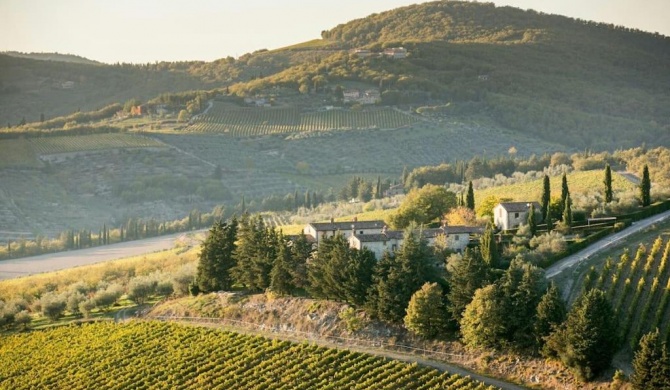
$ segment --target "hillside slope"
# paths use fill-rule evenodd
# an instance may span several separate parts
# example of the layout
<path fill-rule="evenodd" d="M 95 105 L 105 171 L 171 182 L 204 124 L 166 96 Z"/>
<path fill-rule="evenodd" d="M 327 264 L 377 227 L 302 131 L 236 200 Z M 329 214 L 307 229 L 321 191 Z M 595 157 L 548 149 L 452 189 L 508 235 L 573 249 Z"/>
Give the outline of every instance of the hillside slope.
<path fill-rule="evenodd" d="M 361 81 L 381 86 L 383 103 L 438 104 L 450 103 L 442 112 L 446 116 L 461 115 L 489 118 L 510 129 L 538 135 L 548 140 L 579 147 L 612 148 L 643 143 L 664 144 L 669 143 L 670 115 L 670 74 L 666 71 L 670 58 L 670 38 L 615 26 L 482 3 L 456 2 L 431 2 L 388 11 L 344 24 L 322 34 L 327 42 L 338 42 L 341 48 L 367 48 L 374 52 L 387 47 L 404 46 L 409 53 L 406 59 L 363 58 L 341 51 L 315 62 L 293 67 L 272 76 L 234 87 L 238 91 L 252 93 L 277 85 L 294 88 L 318 83 L 323 87 L 333 87 L 347 81 Z"/>

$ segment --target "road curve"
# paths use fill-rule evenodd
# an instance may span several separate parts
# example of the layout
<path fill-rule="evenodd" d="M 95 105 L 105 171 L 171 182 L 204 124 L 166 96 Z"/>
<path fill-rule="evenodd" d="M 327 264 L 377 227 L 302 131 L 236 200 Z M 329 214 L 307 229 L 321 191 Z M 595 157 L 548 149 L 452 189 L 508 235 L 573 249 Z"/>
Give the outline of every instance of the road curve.
<path fill-rule="evenodd" d="M 174 248 L 176 241 L 190 233 L 179 233 L 146 239 L 131 241 L 109 245 L 70 251 L 47 254 L 36 256 L 0 261 L 0 280 L 16 278 L 44 272 L 50 272 L 74 267 L 130 257 Z"/>
<path fill-rule="evenodd" d="M 596 242 L 584 249 L 574 254 L 564 258 L 558 262 L 546 269 L 546 277 L 550 279 L 555 277 L 577 264 L 587 259 L 596 253 L 606 248 L 620 243 L 631 235 L 647 228 L 654 224 L 658 223 L 670 218 L 670 210 L 636 222 L 627 228 L 621 231 L 606 237 Z"/>

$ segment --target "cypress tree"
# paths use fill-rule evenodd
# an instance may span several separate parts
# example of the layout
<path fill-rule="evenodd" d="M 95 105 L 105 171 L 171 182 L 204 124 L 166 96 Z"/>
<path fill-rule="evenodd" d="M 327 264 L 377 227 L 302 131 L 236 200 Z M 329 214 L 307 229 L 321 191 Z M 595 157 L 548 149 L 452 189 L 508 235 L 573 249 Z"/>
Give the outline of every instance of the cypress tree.
<path fill-rule="evenodd" d="M 408 166 L 404 166 L 401 178 L 402 182 L 402 185 L 406 188 L 410 187 L 409 186 L 407 182 L 407 181 L 409 174 L 407 167 Z"/>
<path fill-rule="evenodd" d="M 651 203 L 651 193 L 650 195 L 651 184 L 648 166 L 644 164 L 642 179 L 640 185 L 641 202 L 643 207 L 649 206 Z"/>
<path fill-rule="evenodd" d="M 551 196 L 550 185 L 550 181 L 549 176 L 545 174 L 543 180 L 543 190 L 541 198 L 541 207 L 542 221 L 547 223 L 549 216 L 549 207 Z"/>
<path fill-rule="evenodd" d="M 470 181 L 468 186 L 468 190 L 466 198 L 466 207 L 474 211 L 475 209 L 475 200 L 473 186 L 472 181 Z"/>
<path fill-rule="evenodd" d="M 566 197 L 565 205 L 563 213 L 563 223 L 564 223 L 566 227 L 570 228 L 572 225 L 572 220 L 571 199 L 569 195 L 569 193 L 567 199 Z"/>
<path fill-rule="evenodd" d="M 535 207 L 533 203 L 531 203 L 528 213 L 527 219 L 527 223 L 530 231 L 531 237 L 534 237 L 537 233 L 537 222 L 535 216 Z"/>
<path fill-rule="evenodd" d="M 564 173 L 562 176 L 561 197 L 560 203 L 559 205 L 560 215 L 560 219 L 563 220 L 563 214 L 565 210 L 565 205 L 567 200 L 569 196 L 569 190 L 567 180 L 567 175 Z"/>
<path fill-rule="evenodd" d="M 493 225 L 490 223 L 488 223 L 480 241 L 480 253 L 483 260 L 490 268 L 496 268 L 499 266 L 500 258 L 500 254 L 498 250 L 496 240 L 493 229 Z"/>
<path fill-rule="evenodd" d="M 605 170 L 604 187 L 605 185 L 605 202 L 608 203 L 612 202 L 613 198 L 612 183 L 611 168 L 609 164 L 607 164 Z"/>

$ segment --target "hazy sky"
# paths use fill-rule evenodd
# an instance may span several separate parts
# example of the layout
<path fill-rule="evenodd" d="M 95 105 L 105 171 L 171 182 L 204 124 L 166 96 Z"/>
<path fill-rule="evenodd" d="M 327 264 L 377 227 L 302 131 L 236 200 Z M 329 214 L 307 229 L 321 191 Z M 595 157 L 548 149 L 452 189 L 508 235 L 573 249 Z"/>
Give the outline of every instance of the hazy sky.
<path fill-rule="evenodd" d="M 54 52 L 75 54 L 103 62 L 153 62 L 157 60 L 212 60 L 230 55 L 234 57 L 263 48 L 272 49 L 321 37 L 320 32 L 352 19 L 422 1 L 400 0 L 218 0 L 0 0 L 0 51 Z M 494 0 L 495 5 L 507 5 L 626 26 L 670 36 L 670 0 Z"/>

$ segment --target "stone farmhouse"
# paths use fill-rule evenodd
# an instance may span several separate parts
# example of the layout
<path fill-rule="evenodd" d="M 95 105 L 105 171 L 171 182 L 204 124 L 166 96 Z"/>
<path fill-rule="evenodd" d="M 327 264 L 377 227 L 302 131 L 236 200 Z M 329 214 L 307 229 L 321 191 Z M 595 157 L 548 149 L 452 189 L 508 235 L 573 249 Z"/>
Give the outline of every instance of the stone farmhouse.
<path fill-rule="evenodd" d="M 348 240 L 350 247 L 358 249 L 366 248 L 372 251 L 379 260 L 385 251 L 394 251 L 402 246 L 404 239 L 404 231 L 389 230 L 384 222 L 380 220 L 372 221 L 362 221 L 336 222 L 332 221 L 325 223 L 310 223 L 304 227 L 303 232 L 311 242 L 316 245 L 325 238 L 341 234 Z M 470 241 L 471 235 L 481 234 L 483 229 L 479 227 L 465 226 L 444 226 L 439 228 L 425 229 L 421 231 L 423 238 L 427 240 L 429 246 L 433 246 L 439 240 L 444 239 L 448 248 L 455 252 L 462 253 Z"/>
<path fill-rule="evenodd" d="M 332 237 L 339 233 L 343 234 L 346 239 L 355 233 L 360 235 L 367 234 L 380 234 L 385 226 L 385 222 L 380 220 L 372 221 L 357 221 L 355 218 L 353 221 L 343 222 L 335 222 L 332 218 L 330 222 L 322 223 L 312 223 L 308 224 L 303 228 L 303 232 L 308 238 L 312 242 L 318 245 L 323 238 Z"/>
<path fill-rule="evenodd" d="M 384 191 L 383 196 L 386 197 L 392 197 L 392 196 L 404 194 L 404 186 L 401 184 L 391 185 L 387 190 Z"/>
<path fill-rule="evenodd" d="M 528 214 L 531 204 L 535 206 L 536 219 L 541 212 L 541 205 L 537 202 L 501 202 L 493 208 L 494 218 L 494 223 L 497 228 L 503 230 L 509 230 L 518 228 L 521 224 L 527 224 Z"/>
<path fill-rule="evenodd" d="M 381 101 L 381 96 L 379 90 L 373 89 L 362 91 L 355 89 L 348 89 L 343 91 L 343 102 L 346 103 L 371 104 L 375 104 Z"/>

